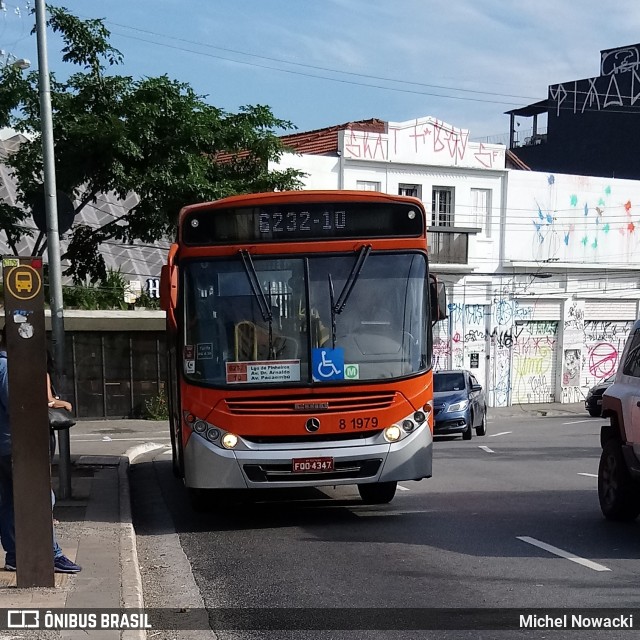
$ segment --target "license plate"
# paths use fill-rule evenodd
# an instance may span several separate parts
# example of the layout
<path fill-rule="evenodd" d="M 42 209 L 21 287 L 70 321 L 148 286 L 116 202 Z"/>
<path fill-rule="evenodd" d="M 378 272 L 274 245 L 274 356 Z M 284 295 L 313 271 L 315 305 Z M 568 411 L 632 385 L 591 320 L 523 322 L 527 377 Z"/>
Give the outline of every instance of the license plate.
<path fill-rule="evenodd" d="M 292 473 L 319 473 L 333 471 L 334 469 L 334 461 L 333 457 L 316 457 L 312 458 L 302 458 L 292 459 Z"/>

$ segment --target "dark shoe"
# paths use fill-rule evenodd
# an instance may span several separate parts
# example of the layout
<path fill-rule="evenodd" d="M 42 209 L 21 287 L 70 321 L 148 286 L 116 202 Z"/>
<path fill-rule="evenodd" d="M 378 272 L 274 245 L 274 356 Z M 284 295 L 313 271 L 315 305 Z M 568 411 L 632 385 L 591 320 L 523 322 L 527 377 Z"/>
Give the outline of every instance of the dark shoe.
<path fill-rule="evenodd" d="M 63 555 L 54 558 L 54 571 L 57 573 L 76 573 L 81 572 L 82 568 Z"/>
<path fill-rule="evenodd" d="M 15 572 L 16 570 L 16 565 L 14 561 L 14 563 L 6 562 L 4 566 L 4 569 L 7 571 L 11 571 Z"/>

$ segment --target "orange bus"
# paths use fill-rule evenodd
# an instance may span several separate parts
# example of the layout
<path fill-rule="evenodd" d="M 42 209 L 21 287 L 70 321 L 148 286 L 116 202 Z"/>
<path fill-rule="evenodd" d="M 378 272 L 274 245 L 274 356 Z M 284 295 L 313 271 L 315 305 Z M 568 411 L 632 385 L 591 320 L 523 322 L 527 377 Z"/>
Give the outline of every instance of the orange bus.
<path fill-rule="evenodd" d="M 431 359 L 433 323 L 447 316 L 444 289 L 428 271 L 425 209 L 419 199 L 371 192 L 334 190 L 277 192 L 238 196 L 184 207 L 179 214 L 177 242 L 172 245 L 161 275 L 161 305 L 167 314 L 170 425 L 174 474 L 183 479 L 196 509 L 212 505 L 224 490 L 304 487 L 355 484 L 366 504 L 385 503 L 394 498 L 397 482 L 432 476 L 433 393 Z"/>

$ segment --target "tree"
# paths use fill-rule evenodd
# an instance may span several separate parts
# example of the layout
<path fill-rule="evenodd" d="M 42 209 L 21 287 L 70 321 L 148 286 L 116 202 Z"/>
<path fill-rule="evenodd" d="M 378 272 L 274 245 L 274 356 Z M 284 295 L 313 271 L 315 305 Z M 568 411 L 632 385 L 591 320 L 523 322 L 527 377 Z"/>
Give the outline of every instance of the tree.
<path fill-rule="evenodd" d="M 63 60 L 82 69 L 61 82 L 51 75 L 51 87 L 57 188 L 76 201 L 75 215 L 90 203 L 96 203 L 100 194 L 114 193 L 123 200 L 133 192 L 139 197 L 139 203 L 120 218 L 97 229 L 80 223 L 73 227 L 64 258 L 71 262 L 65 273 L 78 282 L 106 278 L 106 266 L 99 250 L 101 242 L 109 241 L 149 243 L 174 234 L 178 210 L 186 204 L 243 193 L 300 188 L 300 173 L 294 170 L 268 171 L 268 162 L 278 159 L 285 150 L 276 132 L 295 128 L 291 122 L 276 118 L 269 107 L 260 105 L 241 107 L 238 113 L 228 113 L 205 102 L 206 96 L 197 95 L 188 84 L 164 76 L 135 80 L 131 77 L 107 74 L 105 69 L 122 63 L 123 55 L 109 44 L 109 33 L 101 19 L 81 20 L 64 9 L 47 5 L 49 27 L 63 37 Z M 0 224 L 11 247 L 31 232 L 24 225 L 36 201 L 43 195 L 43 167 L 37 72 L 24 73 L 8 65 L 0 71 L 0 126 L 10 126 L 29 137 L 6 161 L 17 182 L 17 198 L 21 208 L 0 202 Z"/>

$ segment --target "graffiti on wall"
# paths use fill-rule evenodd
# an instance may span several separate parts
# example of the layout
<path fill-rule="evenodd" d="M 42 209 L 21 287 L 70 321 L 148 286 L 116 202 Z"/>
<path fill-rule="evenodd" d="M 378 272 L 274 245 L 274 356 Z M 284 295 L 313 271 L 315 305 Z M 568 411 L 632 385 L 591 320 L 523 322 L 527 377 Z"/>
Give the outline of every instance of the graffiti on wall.
<path fill-rule="evenodd" d="M 539 396 L 547 397 L 552 384 L 538 360 L 544 351 L 545 336 L 550 332 L 554 335 L 552 349 L 555 344 L 558 323 L 530 322 L 534 315 L 534 307 L 508 297 L 496 297 L 492 305 L 451 303 L 449 307 L 451 342 L 450 361 L 454 367 L 468 368 L 477 367 L 476 377 L 484 382 L 489 403 L 493 406 L 506 406 L 511 400 L 515 381 L 524 389 L 528 383 L 533 385 L 533 393 L 527 393 L 528 400 L 524 400 L 525 392 L 520 393 L 520 401 L 533 402 Z"/>
<path fill-rule="evenodd" d="M 630 66 L 625 69 L 631 75 L 631 79 L 626 78 L 619 80 L 619 74 L 613 73 L 609 75 L 596 77 L 549 86 L 550 109 L 554 109 L 556 117 L 570 113 L 574 114 L 604 110 L 623 107 L 633 107 L 640 98 L 640 74 L 636 66 Z"/>
<path fill-rule="evenodd" d="M 492 304 L 468 304 L 453 302 L 448 305 L 449 323 L 439 323 L 434 330 L 434 369 L 475 368 L 474 373 L 484 386 L 490 406 L 506 406 L 510 404 L 551 402 L 555 400 L 574 403 L 583 401 L 588 388 L 614 374 L 632 325 L 632 321 L 585 320 L 585 302 L 581 300 L 568 301 L 564 306 L 562 322 L 554 320 L 535 320 L 535 307 L 497 292 Z"/>
<path fill-rule="evenodd" d="M 632 198 L 613 197 L 611 186 L 605 184 L 599 193 L 595 193 L 586 186 L 584 193 L 574 191 L 570 192 L 565 188 L 560 194 L 555 176 L 551 173 L 547 178 L 547 190 L 534 198 L 534 213 L 530 220 L 533 228 L 532 257 L 537 260 L 567 259 L 581 257 L 592 259 L 599 255 L 600 249 L 605 249 L 608 253 L 619 252 L 628 260 L 633 259 L 640 244 L 640 234 L 636 233 L 640 221 L 634 208 Z"/>
<path fill-rule="evenodd" d="M 578 386 L 573 386 L 569 387 L 562 387 L 562 403 L 578 403 L 584 401 L 585 395 L 582 389 Z"/>
<path fill-rule="evenodd" d="M 555 383 L 553 370 L 557 341 L 558 325 L 557 321 L 529 321 L 523 325 L 523 330 L 514 343 L 512 350 L 513 358 L 513 380 L 512 403 L 533 403 L 552 402 L 554 398 Z"/>
<path fill-rule="evenodd" d="M 485 305 L 475 304 L 451 303 L 449 307 L 449 313 L 452 335 L 452 347 L 451 358 L 453 368 L 474 369 L 474 373 L 479 380 L 483 381 L 485 377 L 485 360 L 487 335 L 486 320 L 489 314 Z"/>
<path fill-rule="evenodd" d="M 343 153 L 345 157 L 361 160 L 431 163 L 435 162 L 445 166 L 456 166 L 463 165 L 481 168 L 504 168 L 505 158 L 504 146 L 471 142 L 469 130 L 456 127 L 432 117 L 427 117 L 400 123 L 388 123 L 388 133 L 365 131 L 350 129 L 345 132 Z"/>
<path fill-rule="evenodd" d="M 623 73 L 640 69 L 640 49 L 636 46 L 626 46 L 628 47 L 617 48 L 613 50 L 602 52 L 601 59 L 601 68 L 600 72 L 601 76 L 610 75 L 618 73 Z"/>
<path fill-rule="evenodd" d="M 581 349 L 564 349 L 563 362 L 562 385 L 565 387 L 578 387 L 580 382 L 581 360 Z"/>
<path fill-rule="evenodd" d="M 587 388 L 615 374 L 623 348 L 632 326 L 632 321 L 616 321 L 586 320 L 584 324 L 584 344 L 586 348 L 585 366 L 583 368 L 583 386 Z"/>
<path fill-rule="evenodd" d="M 345 137 L 345 151 L 349 157 L 360 159 L 381 160 L 388 160 L 388 148 L 386 135 L 381 133 L 367 132 L 349 130 Z"/>
<path fill-rule="evenodd" d="M 562 370 L 561 386 L 562 402 L 578 402 L 574 398 L 584 399 L 580 387 L 584 356 L 583 348 L 584 342 L 584 327 L 585 305 L 584 300 L 574 300 L 564 305 L 563 335 Z"/>

